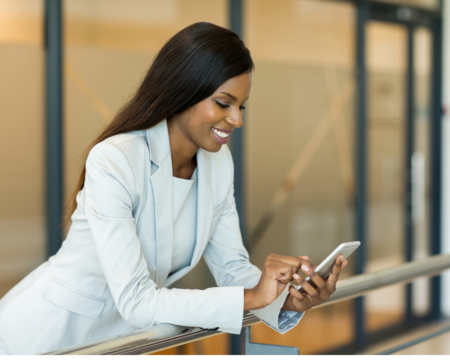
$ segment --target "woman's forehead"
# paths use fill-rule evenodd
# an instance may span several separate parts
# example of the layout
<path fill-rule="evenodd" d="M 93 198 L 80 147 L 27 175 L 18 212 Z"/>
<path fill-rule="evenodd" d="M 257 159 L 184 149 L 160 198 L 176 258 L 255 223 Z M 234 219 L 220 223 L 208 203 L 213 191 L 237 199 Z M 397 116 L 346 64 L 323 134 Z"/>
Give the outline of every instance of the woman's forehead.
<path fill-rule="evenodd" d="M 231 97 L 235 97 L 238 100 L 244 100 L 248 97 L 251 85 L 251 74 L 252 73 L 248 72 L 229 79 L 217 88 L 216 93 L 223 93 L 231 95 Z"/>

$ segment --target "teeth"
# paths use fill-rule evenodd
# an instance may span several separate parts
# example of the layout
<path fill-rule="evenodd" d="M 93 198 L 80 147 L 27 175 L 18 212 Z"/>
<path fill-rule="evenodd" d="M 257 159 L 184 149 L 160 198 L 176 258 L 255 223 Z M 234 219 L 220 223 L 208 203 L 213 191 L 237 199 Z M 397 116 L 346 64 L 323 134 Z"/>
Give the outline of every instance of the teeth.
<path fill-rule="evenodd" d="M 230 135 L 223 132 L 219 131 L 214 128 L 213 129 L 213 130 L 216 134 L 222 138 L 226 138 Z"/>

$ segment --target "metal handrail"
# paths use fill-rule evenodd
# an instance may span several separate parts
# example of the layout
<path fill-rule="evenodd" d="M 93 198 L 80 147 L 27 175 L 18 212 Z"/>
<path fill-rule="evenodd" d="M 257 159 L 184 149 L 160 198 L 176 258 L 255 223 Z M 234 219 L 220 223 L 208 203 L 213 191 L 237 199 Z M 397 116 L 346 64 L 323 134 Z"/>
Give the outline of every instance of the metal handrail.
<path fill-rule="evenodd" d="M 223 333 L 213 330 L 178 326 L 167 324 L 162 324 L 128 334 L 117 336 L 86 344 L 76 346 L 52 352 L 48 354 L 96 355 L 101 354 L 149 354 Z M 419 277 L 436 275 L 450 268 L 450 254 L 443 254 L 429 257 L 377 272 L 358 275 L 338 282 L 336 292 L 330 296 L 330 299 L 318 307 L 326 306 L 338 302 L 360 296 L 370 291 L 394 284 L 408 283 Z M 251 313 L 244 313 L 243 327 L 258 324 L 261 320 Z"/>
<path fill-rule="evenodd" d="M 447 333 L 450 332 L 450 326 L 445 326 L 444 328 L 440 329 L 419 337 L 388 349 L 383 351 L 376 354 L 374 355 L 387 355 L 396 354 L 396 353 L 409 348 L 416 345 L 435 338 L 436 337 Z"/>

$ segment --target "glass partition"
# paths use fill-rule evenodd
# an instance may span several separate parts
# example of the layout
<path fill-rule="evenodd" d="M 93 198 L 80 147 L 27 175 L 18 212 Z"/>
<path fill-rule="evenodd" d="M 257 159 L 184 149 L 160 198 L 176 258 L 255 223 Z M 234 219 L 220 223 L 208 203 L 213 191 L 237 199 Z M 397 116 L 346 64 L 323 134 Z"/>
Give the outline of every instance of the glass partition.
<path fill-rule="evenodd" d="M 0 0 L 0 116 L 2 127 L 0 134 L 0 290 L 0 298 L 27 274 L 43 262 L 45 257 L 44 168 L 44 80 L 43 21 L 43 0 Z"/>
<path fill-rule="evenodd" d="M 262 268 L 266 257 L 272 253 L 295 256 L 309 255 L 313 263 L 318 264 L 341 242 L 353 241 L 354 215 L 354 52 L 355 10 L 352 4 L 332 1 L 300 0 L 248 0 L 245 7 L 244 36 L 255 62 L 256 69 L 253 75 L 253 85 L 244 119 L 245 147 L 246 238 L 251 251 L 251 262 Z M 321 352 L 353 342 L 353 301 L 307 312 L 299 326 L 282 336 L 262 324 L 252 327 L 252 341 L 300 347 L 302 355 Z M 341 278 L 353 275 L 354 255 Z"/>

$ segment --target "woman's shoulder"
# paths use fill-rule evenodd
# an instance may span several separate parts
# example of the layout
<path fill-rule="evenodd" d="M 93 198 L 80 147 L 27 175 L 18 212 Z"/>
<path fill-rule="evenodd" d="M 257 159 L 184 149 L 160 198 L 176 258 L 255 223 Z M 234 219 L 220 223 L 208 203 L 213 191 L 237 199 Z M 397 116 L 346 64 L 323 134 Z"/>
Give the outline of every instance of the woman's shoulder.
<path fill-rule="evenodd" d="M 147 143 L 145 139 L 145 132 L 140 130 L 112 136 L 100 142 L 93 147 L 90 152 L 90 155 L 100 155 L 104 153 L 117 152 L 119 151 L 124 153 L 127 156 L 136 152 L 136 150 L 141 150 L 147 148 Z"/>
<path fill-rule="evenodd" d="M 105 164 L 118 165 L 121 167 L 131 167 L 134 171 L 137 168 L 141 167 L 143 162 L 148 155 L 148 148 L 144 131 L 134 131 L 126 133 L 112 136 L 96 144 L 90 151 L 88 157 L 87 164 L 94 162 L 97 164 Z"/>
<path fill-rule="evenodd" d="M 145 131 L 140 130 L 130 132 L 116 135 L 110 137 L 99 143 L 99 144 L 103 143 L 107 143 L 112 144 L 119 148 L 123 150 L 129 149 L 135 147 L 140 147 L 144 146 L 147 147 L 145 137 Z"/>

